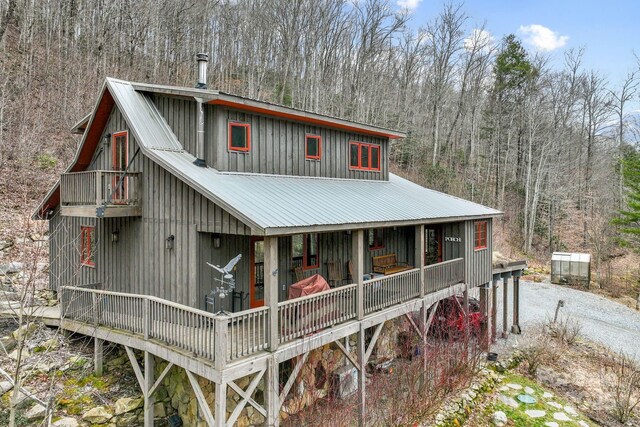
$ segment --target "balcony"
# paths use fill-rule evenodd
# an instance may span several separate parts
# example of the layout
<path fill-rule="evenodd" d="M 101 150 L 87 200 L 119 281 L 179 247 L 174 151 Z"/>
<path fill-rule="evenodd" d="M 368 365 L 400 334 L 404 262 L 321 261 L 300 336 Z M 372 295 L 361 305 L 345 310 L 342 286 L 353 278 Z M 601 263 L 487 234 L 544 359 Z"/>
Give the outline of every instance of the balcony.
<path fill-rule="evenodd" d="M 104 218 L 113 217 L 142 216 L 140 182 L 142 173 L 98 170 L 92 171 L 62 174 L 60 183 L 61 199 L 61 215 L 66 216 Z"/>

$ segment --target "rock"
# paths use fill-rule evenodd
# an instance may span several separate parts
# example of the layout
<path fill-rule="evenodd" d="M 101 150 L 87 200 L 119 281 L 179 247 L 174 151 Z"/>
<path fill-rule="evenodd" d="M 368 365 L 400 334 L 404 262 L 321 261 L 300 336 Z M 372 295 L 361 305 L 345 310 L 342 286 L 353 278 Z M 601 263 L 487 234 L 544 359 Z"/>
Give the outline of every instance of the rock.
<path fill-rule="evenodd" d="M 540 418 L 545 416 L 546 415 L 546 411 L 542 410 L 527 410 L 526 409 L 525 414 L 532 418 Z"/>
<path fill-rule="evenodd" d="M 578 421 L 578 424 L 582 427 L 589 427 L 589 424 L 584 421 L 580 420 L 582 421 Z"/>
<path fill-rule="evenodd" d="M 527 387 L 524 388 L 524 391 L 526 394 L 533 395 L 535 394 L 535 391 L 531 388 L 527 386 Z"/>
<path fill-rule="evenodd" d="M 53 426 L 58 427 L 78 427 L 78 422 L 76 419 L 69 417 L 64 417 L 53 423 Z"/>
<path fill-rule="evenodd" d="M 46 407 L 43 406 L 39 404 L 36 404 L 25 413 L 24 416 L 26 419 L 31 420 L 39 419 L 44 417 L 46 413 Z"/>
<path fill-rule="evenodd" d="M 509 391 L 510 389 L 509 387 L 505 386 L 501 386 L 499 389 L 499 391 L 504 392 Z"/>
<path fill-rule="evenodd" d="M 4 264 L 0 264 L 0 274 L 6 275 L 7 274 L 15 274 L 21 272 L 24 268 L 24 263 L 18 262 L 12 262 Z"/>
<path fill-rule="evenodd" d="M 16 340 L 14 339 L 12 335 L 8 335 L 1 338 L 0 339 L 0 346 L 4 348 L 7 353 L 11 352 L 16 346 L 17 344 Z"/>
<path fill-rule="evenodd" d="M 556 409 L 561 409 L 563 408 L 561 404 L 560 404 L 556 402 L 550 401 L 545 403 L 548 403 L 546 404 Z"/>
<path fill-rule="evenodd" d="M 502 411 L 498 411 L 494 412 L 492 420 L 494 425 L 498 427 L 500 427 L 505 426 L 508 420 L 506 414 Z"/>
<path fill-rule="evenodd" d="M 164 418 L 166 417 L 166 413 L 165 408 L 163 403 L 159 402 L 154 404 L 154 417 L 159 418 Z"/>
<path fill-rule="evenodd" d="M 57 339 L 56 338 L 52 338 L 43 342 L 37 346 L 34 350 L 34 352 L 50 351 L 54 351 L 58 349 L 59 347 L 59 343 Z"/>
<path fill-rule="evenodd" d="M 544 426 L 545 425 L 547 427 L 559 427 L 559 424 L 556 422 L 550 421 L 552 422 L 545 422 Z"/>
<path fill-rule="evenodd" d="M 571 417 L 570 419 L 564 412 L 557 412 L 553 414 L 553 418 L 556 420 L 561 421 L 571 421 Z"/>
<path fill-rule="evenodd" d="M 133 412 L 131 412 L 124 414 L 117 419 L 116 425 L 118 427 L 128 427 L 133 425 L 137 425 L 137 418 L 138 418 L 137 414 Z"/>
<path fill-rule="evenodd" d="M 64 362 L 60 359 L 54 359 L 50 360 L 41 360 L 34 364 L 32 368 L 33 369 L 41 372 L 48 373 L 61 367 Z"/>
<path fill-rule="evenodd" d="M 569 406 L 564 406 L 564 411 L 570 415 L 573 416 L 577 416 L 578 414 L 575 409 Z"/>
<path fill-rule="evenodd" d="M 13 385 L 11 382 L 7 381 L 1 381 L 0 384 L 0 395 L 2 395 L 13 389 Z"/>
<path fill-rule="evenodd" d="M 544 392 L 543 394 L 543 398 L 548 399 L 553 398 L 554 396 L 553 394 L 548 392 Z"/>
<path fill-rule="evenodd" d="M 118 399 L 115 403 L 115 415 L 119 415 L 133 411 L 143 406 L 144 401 L 143 398 L 137 398 L 125 397 Z"/>
<path fill-rule="evenodd" d="M 9 240 L 0 240 L 0 251 L 2 251 L 12 247 L 14 245 L 13 241 Z"/>
<path fill-rule="evenodd" d="M 25 325 L 23 325 L 18 328 L 14 331 L 12 333 L 12 337 L 16 340 L 18 340 L 27 337 L 36 330 L 38 329 L 38 325 L 36 323 L 32 322 Z"/>
<path fill-rule="evenodd" d="M 21 356 L 21 360 L 23 360 L 31 356 L 31 355 L 27 348 L 25 346 L 22 350 Z M 16 361 L 18 360 L 18 349 L 14 349 L 11 353 L 8 354 L 8 357 Z"/>
<path fill-rule="evenodd" d="M 521 390 L 523 387 L 519 384 L 510 383 L 505 385 L 511 389 L 516 390 Z"/>
<path fill-rule="evenodd" d="M 14 393 L 17 393 L 16 400 L 15 402 L 16 406 L 20 406 L 27 401 L 28 397 L 26 394 L 21 391 L 18 392 L 15 389 L 9 393 L 9 399 L 13 399 L 13 398 Z M 24 387 L 22 388 L 26 390 L 26 391 L 31 392 L 28 388 Z"/>
<path fill-rule="evenodd" d="M 511 397 L 500 394 L 498 398 L 502 403 L 513 408 L 518 408 L 519 406 L 518 402 L 514 399 Z"/>
<path fill-rule="evenodd" d="M 85 413 L 82 417 L 82 419 L 91 423 L 98 424 L 104 424 L 108 422 L 113 416 L 113 415 L 106 410 L 103 406 L 98 406 L 91 409 Z"/>

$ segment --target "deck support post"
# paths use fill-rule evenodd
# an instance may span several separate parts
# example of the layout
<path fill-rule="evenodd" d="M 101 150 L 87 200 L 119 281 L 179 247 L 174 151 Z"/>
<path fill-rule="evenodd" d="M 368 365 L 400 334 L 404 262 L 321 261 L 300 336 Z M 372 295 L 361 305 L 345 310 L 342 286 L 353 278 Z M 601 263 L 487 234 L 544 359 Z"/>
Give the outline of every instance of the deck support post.
<path fill-rule="evenodd" d="M 508 277 L 503 277 L 503 318 L 502 338 L 507 338 L 508 336 L 508 281 Z"/>
<path fill-rule="evenodd" d="M 227 390 L 227 384 L 223 379 L 223 381 L 215 383 L 215 414 L 214 418 L 215 422 L 215 427 L 225 427 L 226 423 L 226 412 Z"/>
<path fill-rule="evenodd" d="M 154 385 L 154 373 L 155 363 L 153 355 L 145 350 L 144 357 L 144 388 L 143 392 L 144 400 L 144 427 L 153 427 L 154 423 L 154 397 L 151 391 Z"/>
<path fill-rule="evenodd" d="M 490 283 L 486 283 L 480 287 L 480 307 L 482 315 L 484 319 L 481 325 L 480 338 L 481 336 L 481 348 L 486 351 L 488 351 L 490 347 L 491 316 L 490 309 L 490 304 L 491 300 L 490 295 L 491 286 Z"/>
<path fill-rule="evenodd" d="M 104 340 L 96 337 L 94 337 L 94 372 L 96 376 L 102 376 L 103 372 L 103 358 L 104 354 L 103 350 L 104 344 Z"/>
<path fill-rule="evenodd" d="M 265 426 L 279 426 L 280 418 L 280 410 L 282 403 L 280 396 L 279 371 L 279 363 L 276 358 L 273 356 L 268 359 L 267 370 L 265 376 L 265 404 L 267 412 L 267 416 L 265 422 Z"/>
<path fill-rule="evenodd" d="M 360 427 L 365 427 L 366 409 L 366 362 L 367 364 L 366 355 L 367 352 L 365 338 L 365 327 L 361 324 L 358 336 L 358 362 L 360 366 L 360 370 L 358 374 L 358 393 L 359 397 L 358 406 L 358 418 Z M 370 344 L 375 346 L 375 341 Z"/>
<path fill-rule="evenodd" d="M 420 224 L 415 226 L 415 247 L 414 264 L 419 270 L 420 293 L 420 297 L 423 298 L 426 292 L 425 279 L 425 273 L 424 269 L 425 265 L 425 228 L 424 224 Z"/>
<path fill-rule="evenodd" d="M 497 338 L 497 310 L 498 304 L 497 306 L 498 296 L 497 298 L 498 292 L 498 279 L 494 278 L 492 282 L 491 312 L 490 316 L 491 318 L 490 333 L 490 337 L 491 343 L 495 343 Z"/>
<path fill-rule="evenodd" d="M 521 334 L 521 329 L 519 323 L 519 293 L 520 285 L 519 281 L 520 277 L 518 273 L 513 276 L 513 324 L 511 328 L 511 332 L 515 334 Z"/>
<path fill-rule="evenodd" d="M 265 236 L 264 241 L 264 295 L 265 303 L 269 308 L 269 330 L 268 335 L 269 349 L 274 352 L 279 346 L 278 327 L 278 237 Z"/>
<path fill-rule="evenodd" d="M 364 229 L 359 229 L 352 232 L 352 248 L 351 253 L 353 268 L 353 274 L 355 277 L 351 278 L 357 285 L 357 290 L 356 294 L 357 300 L 357 319 L 361 321 L 364 317 L 364 289 L 363 285 L 364 263 Z"/>

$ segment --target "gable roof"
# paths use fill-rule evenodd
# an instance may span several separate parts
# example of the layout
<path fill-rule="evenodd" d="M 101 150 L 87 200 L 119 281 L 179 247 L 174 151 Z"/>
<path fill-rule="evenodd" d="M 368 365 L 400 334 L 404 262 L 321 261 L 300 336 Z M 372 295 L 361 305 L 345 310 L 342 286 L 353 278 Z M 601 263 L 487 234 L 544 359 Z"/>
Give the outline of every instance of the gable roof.
<path fill-rule="evenodd" d="M 254 235 L 292 234 L 304 231 L 323 231 L 448 221 L 496 216 L 502 212 L 475 203 L 425 188 L 392 174 L 389 181 L 378 181 L 221 172 L 209 167 L 200 167 L 193 164 L 195 157 L 186 152 L 149 97 L 135 88 L 131 83 L 108 78 L 102 98 L 111 98 L 125 118 L 143 153 L 166 170 L 252 228 Z M 96 132 L 99 136 L 104 125 L 98 130 L 92 129 L 97 113 L 106 104 L 99 100 L 79 152 L 85 149 L 96 150 L 89 137 Z M 46 207 L 53 204 L 45 199 L 35 214 L 41 216 Z M 78 153 L 76 160 L 91 156 Z M 69 171 L 77 171 L 78 164 L 70 166 Z M 57 185 L 48 196 L 60 191 Z"/>

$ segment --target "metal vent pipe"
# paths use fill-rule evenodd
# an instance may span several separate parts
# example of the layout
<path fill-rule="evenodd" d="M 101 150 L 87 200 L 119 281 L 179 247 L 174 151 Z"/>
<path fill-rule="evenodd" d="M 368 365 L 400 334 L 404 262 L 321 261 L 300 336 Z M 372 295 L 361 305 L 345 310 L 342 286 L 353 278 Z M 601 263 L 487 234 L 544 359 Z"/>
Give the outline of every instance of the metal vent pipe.
<path fill-rule="evenodd" d="M 193 163 L 198 166 L 204 167 L 206 166 L 204 149 L 205 145 L 205 120 L 203 99 L 198 97 L 196 98 L 197 106 L 197 123 L 196 146 L 196 159 Z M 207 71 L 208 55 L 204 53 L 198 53 L 196 57 L 198 64 L 198 81 L 195 87 L 199 89 L 207 89 L 206 79 Z"/>

